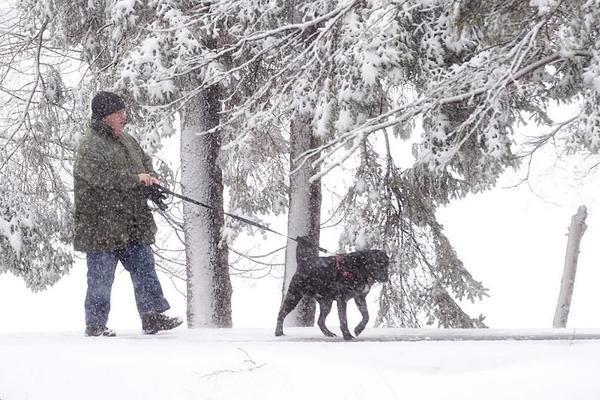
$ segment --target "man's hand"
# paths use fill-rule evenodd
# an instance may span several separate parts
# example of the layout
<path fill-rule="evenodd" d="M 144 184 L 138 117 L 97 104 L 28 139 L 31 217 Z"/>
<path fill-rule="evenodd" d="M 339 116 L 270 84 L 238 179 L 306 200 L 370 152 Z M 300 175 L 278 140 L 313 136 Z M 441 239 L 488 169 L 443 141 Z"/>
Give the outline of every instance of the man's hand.
<path fill-rule="evenodd" d="M 159 184 L 159 186 L 161 182 L 157 179 L 150 175 L 145 173 L 143 173 L 138 175 L 138 179 L 140 184 L 144 186 L 150 186 L 154 184 Z"/>
<path fill-rule="evenodd" d="M 160 186 L 156 185 L 143 186 L 142 190 L 145 196 L 150 200 L 155 203 L 157 207 L 163 211 L 167 210 L 168 206 L 165 202 L 167 195 Z"/>

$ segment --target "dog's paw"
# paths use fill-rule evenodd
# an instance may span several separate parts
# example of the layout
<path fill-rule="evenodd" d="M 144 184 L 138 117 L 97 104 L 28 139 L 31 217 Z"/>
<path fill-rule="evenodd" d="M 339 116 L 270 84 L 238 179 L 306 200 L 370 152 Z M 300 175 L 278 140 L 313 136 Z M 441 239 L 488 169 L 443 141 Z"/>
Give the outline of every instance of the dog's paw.
<path fill-rule="evenodd" d="M 334 337 L 338 336 L 334 333 L 330 331 L 325 332 L 323 333 L 328 337 Z"/>
<path fill-rule="evenodd" d="M 276 330 L 275 332 L 275 336 L 284 336 L 283 330 Z"/>
<path fill-rule="evenodd" d="M 365 328 L 357 327 L 354 330 L 355 336 L 359 336 L 362 332 L 364 329 Z"/>
<path fill-rule="evenodd" d="M 350 332 L 347 326 L 347 325 L 340 328 L 344 340 L 351 340 L 354 338 Z"/>

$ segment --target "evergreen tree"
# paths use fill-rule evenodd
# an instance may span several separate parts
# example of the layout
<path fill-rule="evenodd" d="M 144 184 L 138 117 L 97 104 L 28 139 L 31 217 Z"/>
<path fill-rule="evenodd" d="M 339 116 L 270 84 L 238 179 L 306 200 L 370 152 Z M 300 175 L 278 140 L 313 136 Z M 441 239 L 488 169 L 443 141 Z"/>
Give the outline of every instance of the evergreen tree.
<path fill-rule="evenodd" d="M 0 19 L 0 117 L 2 124 L 0 131 L 0 239 L 0 273 L 9 272 L 24 279 L 27 286 L 34 291 L 42 290 L 55 283 L 70 270 L 72 259 L 70 248 L 72 229 L 70 186 L 66 181 L 70 173 L 70 165 L 76 134 L 72 127 L 78 119 L 77 101 L 73 93 L 67 90 L 58 69 L 68 67 L 70 54 L 58 41 L 51 40 L 49 15 L 38 15 L 40 10 L 34 8 L 24 15 L 19 14 L 9 7 Z"/>

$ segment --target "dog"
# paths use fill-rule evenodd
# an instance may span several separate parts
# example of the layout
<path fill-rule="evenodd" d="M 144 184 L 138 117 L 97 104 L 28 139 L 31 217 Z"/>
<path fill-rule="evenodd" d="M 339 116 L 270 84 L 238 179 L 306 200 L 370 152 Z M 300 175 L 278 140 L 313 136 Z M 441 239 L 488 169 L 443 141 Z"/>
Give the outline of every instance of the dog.
<path fill-rule="evenodd" d="M 296 238 L 297 244 L 296 252 L 297 270 L 291 280 L 286 294 L 278 315 L 275 336 L 283 336 L 283 320 L 297 305 L 304 296 L 309 296 L 315 298 L 319 304 L 320 313 L 317 322 L 319 327 L 325 336 L 332 337 L 337 336 L 326 327 L 325 320 L 331 309 L 333 300 L 336 300 L 341 331 L 345 340 L 350 340 L 354 338 L 348 329 L 347 316 L 347 303 L 349 299 L 353 298 L 362 316 L 361 320 L 354 330 L 356 337 L 363 331 L 369 319 L 366 297 L 372 285 L 376 282 L 386 282 L 388 278 L 388 271 L 389 259 L 386 253 L 380 250 L 372 250 L 358 251 L 341 255 L 325 257 L 318 257 L 313 255 L 312 251 L 316 246 L 310 242 L 308 237 L 300 236 Z"/>

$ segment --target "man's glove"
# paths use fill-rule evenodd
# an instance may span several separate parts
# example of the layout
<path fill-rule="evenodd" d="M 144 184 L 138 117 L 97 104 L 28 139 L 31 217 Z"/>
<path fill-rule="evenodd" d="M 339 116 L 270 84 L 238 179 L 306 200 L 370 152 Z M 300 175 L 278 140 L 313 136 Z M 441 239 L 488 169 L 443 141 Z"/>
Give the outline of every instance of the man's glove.
<path fill-rule="evenodd" d="M 143 189 L 144 193 L 147 198 L 156 204 L 156 205 L 160 210 L 165 211 L 167 210 L 168 206 L 164 201 L 169 197 L 163 191 L 159 185 L 153 184 L 154 185 L 144 186 Z"/>

